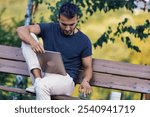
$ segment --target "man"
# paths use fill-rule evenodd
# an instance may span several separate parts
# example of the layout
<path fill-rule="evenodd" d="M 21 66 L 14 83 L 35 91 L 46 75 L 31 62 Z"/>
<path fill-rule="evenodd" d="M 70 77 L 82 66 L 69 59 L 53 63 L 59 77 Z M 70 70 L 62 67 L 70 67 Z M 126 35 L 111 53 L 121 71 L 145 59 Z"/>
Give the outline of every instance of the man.
<path fill-rule="evenodd" d="M 20 39 L 24 42 L 22 46 L 23 53 L 29 68 L 31 72 L 35 79 L 33 82 L 34 89 L 36 93 L 36 99 L 43 100 L 41 99 L 46 100 L 51 99 L 50 95 L 60 95 L 62 94 L 71 95 L 73 91 L 74 87 L 74 82 L 75 82 L 77 78 L 77 74 L 80 67 L 83 66 L 84 70 L 83 80 L 79 88 L 79 91 L 85 95 L 91 93 L 92 89 L 89 83 L 92 77 L 92 60 L 91 56 L 92 54 L 92 50 L 91 43 L 88 37 L 79 30 L 76 26 L 79 20 L 78 12 L 78 8 L 75 4 L 67 3 L 61 6 L 59 13 L 59 23 L 44 23 L 26 26 L 19 27 L 17 30 L 17 33 Z M 67 76 L 65 76 L 57 74 L 51 74 L 47 73 L 43 76 L 41 72 L 41 70 L 37 57 L 35 53 L 43 53 L 45 48 L 45 50 L 53 51 L 56 51 L 61 53 L 67 74 Z M 39 41 L 35 40 L 35 35 L 37 35 L 41 37 L 42 36 L 44 49 L 43 48 L 38 42 Z M 33 33 L 35 34 L 34 36 Z"/>

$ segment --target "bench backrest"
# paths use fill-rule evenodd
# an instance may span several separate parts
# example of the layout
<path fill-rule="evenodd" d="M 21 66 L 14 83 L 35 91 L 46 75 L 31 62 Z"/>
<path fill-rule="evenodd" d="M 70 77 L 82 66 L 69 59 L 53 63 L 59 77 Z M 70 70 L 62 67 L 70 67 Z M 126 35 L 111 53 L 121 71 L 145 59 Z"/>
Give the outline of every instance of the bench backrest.
<path fill-rule="evenodd" d="M 129 91 L 144 93 L 150 93 L 150 66 L 138 65 L 126 63 L 110 61 L 106 60 L 97 59 L 93 59 L 93 78 L 90 83 L 94 86 L 116 89 L 124 90 Z M 28 69 L 21 51 L 21 48 L 15 47 L 6 46 L 0 45 L 0 72 L 3 72 L 16 74 L 20 75 L 29 76 Z M 78 83 L 80 83 L 82 79 L 82 69 L 80 72 Z"/>

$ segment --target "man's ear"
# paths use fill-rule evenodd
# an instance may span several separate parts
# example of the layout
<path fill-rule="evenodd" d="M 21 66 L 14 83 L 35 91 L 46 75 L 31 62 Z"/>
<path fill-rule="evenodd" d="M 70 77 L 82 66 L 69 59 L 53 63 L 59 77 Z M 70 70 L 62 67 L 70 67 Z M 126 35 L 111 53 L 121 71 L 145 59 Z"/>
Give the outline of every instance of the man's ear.
<path fill-rule="evenodd" d="M 60 21 L 60 15 L 57 15 L 57 21 Z"/>
<path fill-rule="evenodd" d="M 79 23 L 80 18 L 81 17 L 77 16 L 77 20 Z"/>
<path fill-rule="evenodd" d="M 60 19 L 59 15 L 57 18 L 57 21 L 61 20 Z"/>

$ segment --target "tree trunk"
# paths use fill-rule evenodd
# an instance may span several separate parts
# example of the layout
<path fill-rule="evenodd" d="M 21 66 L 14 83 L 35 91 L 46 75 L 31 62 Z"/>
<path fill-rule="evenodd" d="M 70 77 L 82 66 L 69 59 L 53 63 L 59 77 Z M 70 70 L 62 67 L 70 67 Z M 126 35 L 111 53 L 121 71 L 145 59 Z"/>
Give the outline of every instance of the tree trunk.
<path fill-rule="evenodd" d="M 32 10 L 33 0 L 28 0 L 28 3 L 26 11 L 25 20 L 25 24 L 23 25 L 27 25 L 26 26 L 30 24 L 32 20 Z M 28 82 L 25 82 L 24 78 L 22 77 L 24 76 L 16 75 L 16 87 L 24 87 L 22 86 L 26 84 L 23 84 Z M 21 99 L 22 97 L 22 96 L 20 93 L 19 95 L 15 95 L 13 96 L 13 100 Z M 23 41 L 22 44 L 24 43 Z"/>
<path fill-rule="evenodd" d="M 25 25 L 29 25 L 31 23 L 32 17 L 32 12 L 33 0 L 28 0 L 28 3 L 26 11 L 25 20 Z"/>

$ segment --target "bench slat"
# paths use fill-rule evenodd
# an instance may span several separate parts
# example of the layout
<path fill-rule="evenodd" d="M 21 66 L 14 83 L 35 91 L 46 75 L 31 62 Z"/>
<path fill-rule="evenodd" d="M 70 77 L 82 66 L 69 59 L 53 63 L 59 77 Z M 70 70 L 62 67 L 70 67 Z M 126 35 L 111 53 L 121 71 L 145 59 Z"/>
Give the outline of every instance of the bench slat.
<path fill-rule="evenodd" d="M 7 91 L 8 92 L 12 92 L 22 94 L 26 94 L 35 95 L 35 93 L 30 93 L 25 91 L 27 90 L 23 89 L 15 88 L 11 87 L 3 86 L 0 85 L 0 90 Z M 76 97 L 69 96 L 65 95 L 57 95 L 59 96 L 55 95 L 50 97 L 54 100 L 80 100 L 80 98 Z"/>
<path fill-rule="evenodd" d="M 90 83 L 93 86 L 102 87 L 106 88 L 117 89 L 121 90 L 130 91 L 144 93 L 150 93 L 150 82 L 149 80 L 145 80 L 139 79 L 133 77 L 129 77 L 119 76 L 111 74 L 99 73 L 93 73 L 93 78 Z M 81 83 L 82 77 L 82 73 L 80 73 L 80 81 L 79 79 L 78 83 Z"/>
<path fill-rule="evenodd" d="M 95 72 L 101 72 L 105 73 L 114 74 L 126 76 L 130 76 L 142 78 L 146 79 L 150 79 L 150 66 L 138 65 L 127 63 L 113 61 L 105 60 L 93 59 L 93 67 L 95 68 L 93 68 Z"/>
<path fill-rule="evenodd" d="M 27 92 L 23 89 L 16 88 L 5 86 L 1 86 L 0 84 L 0 89 L 4 91 L 13 92 L 21 94 L 30 94 Z"/>
<path fill-rule="evenodd" d="M 23 56 L 22 53 L 21 48 L 8 46 L 0 45 L 0 58 L 10 59 L 15 60 L 21 61 L 25 61 Z"/>
<path fill-rule="evenodd" d="M 29 71 L 28 73 L 27 64 L 24 62 L 18 61 L 14 61 L 8 60 L 0 59 L 0 72 L 11 73 L 19 75 L 29 76 Z"/>

